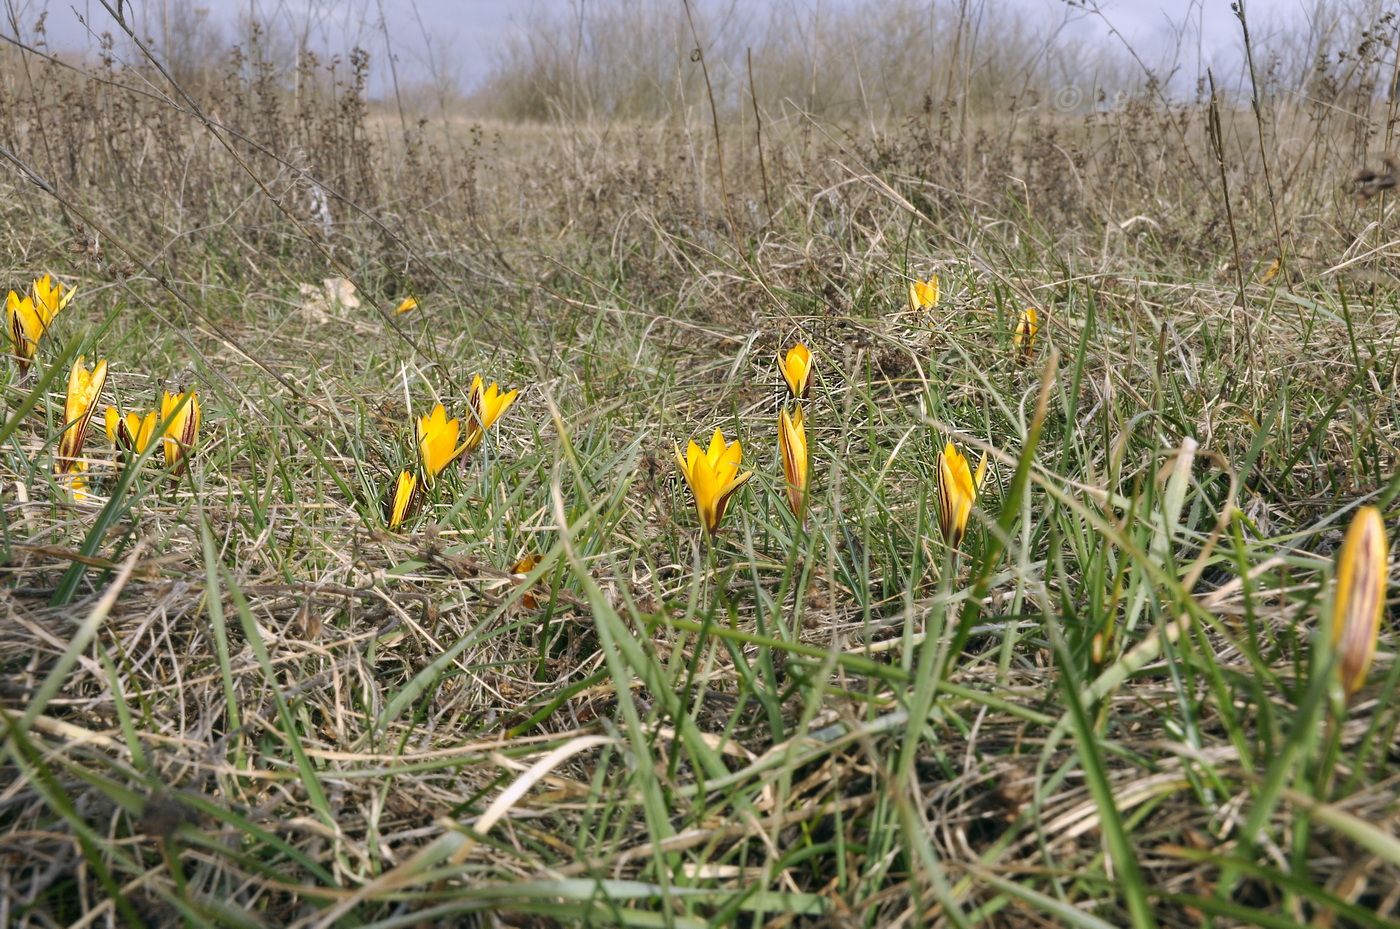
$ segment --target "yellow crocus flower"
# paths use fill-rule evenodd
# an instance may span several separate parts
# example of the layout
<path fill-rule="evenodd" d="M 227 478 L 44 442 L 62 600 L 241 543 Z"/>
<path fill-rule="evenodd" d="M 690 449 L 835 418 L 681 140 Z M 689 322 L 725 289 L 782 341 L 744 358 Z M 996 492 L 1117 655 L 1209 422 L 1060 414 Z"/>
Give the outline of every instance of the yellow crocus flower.
<path fill-rule="evenodd" d="M 469 395 L 470 414 L 464 444 L 465 452 L 470 453 L 480 444 L 485 434 L 515 400 L 519 390 L 512 390 L 505 394 L 501 393 L 496 382 L 492 382 L 489 387 L 483 387 L 483 380 L 480 375 L 476 375 L 471 385 Z"/>
<path fill-rule="evenodd" d="M 396 309 L 396 314 L 403 314 L 417 308 L 419 304 L 417 299 L 411 295 L 403 299 Z"/>
<path fill-rule="evenodd" d="M 1386 595 L 1388 568 L 1388 549 L 1382 517 L 1376 507 L 1359 508 L 1350 525 L 1336 559 L 1337 590 L 1333 604 L 1331 638 L 1339 657 L 1339 672 L 1344 693 L 1348 699 L 1362 688 L 1375 653 Z"/>
<path fill-rule="evenodd" d="M 938 459 L 939 482 L 938 486 L 940 527 L 950 548 L 957 548 L 964 537 L 969 516 L 975 500 L 985 478 L 987 462 L 985 454 L 981 458 L 974 476 L 967 459 L 952 442 L 948 442 Z"/>
<path fill-rule="evenodd" d="M 21 297 L 13 291 L 9 292 L 6 301 L 7 327 L 13 351 L 23 372 L 36 353 L 39 341 L 54 318 L 72 299 L 75 289 L 53 281 L 50 275 L 46 275 L 32 283 L 31 293 Z"/>
<path fill-rule="evenodd" d="M 798 400 L 805 399 L 810 389 L 813 366 L 811 352 L 804 344 L 799 343 L 787 351 L 780 363 L 782 373 L 792 397 Z"/>
<path fill-rule="evenodd" d="M 708 450 L 703 451 L 694 440 L 689 441 L 686 455 L 682 456 L 679 447 L 675 448 L 676 459 L 693 496 L 700 522 L 712 537 L 717 531 L 730 499 L 752 475 L 752 471 L 739 473 L 742 457 L 740 441 L 726 442 L 720 429 L 715 429 Z"/>
<path fill-rule="evenodd" d="M 156 436 L 156 428 L 159 423 L 159 415 L 154 411 L 149 411 L 143 416 L 135 412 L 119 413 L 116 407 L 110 406 L 105 410 L 104 421 L 107 436 L 114 446 L 138 455 L 144 452 Z"/>
<path fill-rule="evenodd" d="M 1036 307 L 1027 307 L 1022 313 L 1013 336 L 1013 347 L 1022 361 L 1028 361 L 1034 349 L 1034 341 L 1039 330 L 1038 313 Z"/>
<path fill-rule="evenodd" d="M 162 448 L 165 464 L 176 474 L 181 474 L 187 465 L 197 439 L 201 421 L 201 414 L 196 393 L 192 391 L 173 394 L 167 391 L 163 395 L 160 412 L 160 421 L 165 424 L 162 436 L 163 444 Z"/>
<path fill-rule="evenodd" d="M 802 408 L 798 407 L 791 415 L 786 408 L 780 410 L 779 429 L 779 445 L 786 482 L 788 500 L 793 513 L 801 519 L 804 515 L 809 474 L 808 449 Z"/>
<path fill-rule="evenodd" d="M 386 510 L 386 520 L 390 530 L 395 529 L 415 513 L 422 501 L 422 486 L 417 475 L 410 471 L 403 471 L 399 476 L 393 495 L 389 498 Z"/>
<path fill-rule="evenodd" d="M 54 281 L 49 273 L 33 282 L 32 289 L 36 308 L 41 316 L 46 327 L 53 319 L 74 298 L 76 287 L 66 287 L 61 283 Z"/>
<path fill-rule="evenodd" d="M 461 427 L 460 421 L 455 418 L 448 420 L 443 404 L 437 404 L 429 415 L 418 418 L 416 426 L 416 439 L 424 476 L 429 484 L 453 461 L 462 450 L 458 445 Z"/>
<path fill-rule="evenodd" d="M 911 310 L 916 312 L 920 310 L 931 309 L 938 305 L 940 293 L 940 284 L 937 275 L 931 275 L 927 281 L 914 280 L 909 283 L 909 305 Z"/>
<path fill-rule="evenodd" d="M 105 383 L 107 372 L 107 361 L 99 361 L 90 371 L 86 368 L 84 356 L 80 356 L 72 363 L 65 402 L 65 428 L 59 441 L 55 467 L 59 473 L 77 471 L 88 428 Z"/>

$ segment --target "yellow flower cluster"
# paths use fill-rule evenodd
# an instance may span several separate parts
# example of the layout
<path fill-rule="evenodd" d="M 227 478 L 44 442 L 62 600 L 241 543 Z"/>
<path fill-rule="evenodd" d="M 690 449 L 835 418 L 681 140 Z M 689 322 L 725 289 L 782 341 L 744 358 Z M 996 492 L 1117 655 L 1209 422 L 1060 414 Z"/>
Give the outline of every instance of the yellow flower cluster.
<path fill-rule="evenodd" d="M 781 363 L 784 376 L 792 402 L 791 412 L 786 404 L 780 409 L 778 429 L 779 445 L 789 506 L 800 522 L 805 516 L 809 472 L 808 446 L 805 428 L 805 416 L 802 404 L 810 391 L 812 372 L 812 357 L 809 349 L 800 342 L 787 352 Z"/>
<path fill-rule="evenodd" d="M 1033 354 L 1036 338 L 1040 328 L 1039 313 L 1035 307 L 1027 306 L 1019 317 L 1012 338 L 1013 350 L 1018 360 L 1024 363 L 1029 361 Z M 940 282 L 937 275 L 932 275 L 926 280 L 913 279 L 908 284 L 908 307 L 911 313 L 919 313 L 936 308 L 940 301 Z"/>
<path fill-rule="evenodd" d="M 195 392 L 165 394 L 159 412 L 121 414 L 115 406 L 105 408 L 106 433 L 114 445 L 130 454 L 140 454 L 157 438 L 161 439 L 165 465 L 176 476 L 187 469 L 200 429 L 200 408 Z M 88 488 L 88 461 L 83 455 L 87 435 L 103 394 L 108 374 L 108 361 L 99 359 L 90 369 L 81 355 L 72 362 L 68 377 L 63 421 L 54 456 L 54 471 L 77 499 L 85 498 Z M 7 329 L 10 352 L 23 375 L 36 358 L 42 340 L 58 314 L 72 302 L 76 290 L 45 275 L 35 280 L 23 296 L 11 290 L 6 299 Z"/>
<path fill-rule="evenodd" d="M 728 442 L 720 429 L 716 429 L 706 450 L 693 440 L 689 441 L 685 454 L 676 445 L 675 455 L 680 470 L 691 492 L 700 523 L 710 536 L 716 534 L 731 499 L 752 475 L 753 471 L 741 471 L 742 449 L 739 441 Z M 779 413 L 778 443 L 790 507 L 800 520 L 805 514 L 809 470 L 808 451 L 802 402 L 810 392 L 813 369 L 812 354 L 804 344 L 799 343 L 779 359 L 779 367 L 792 402 L 791 407 L 785 403 Z"/>
<path fill-rule="evenodd" d="M 987 456 L 982 456 L 974 473 L 967 459 L 952 442 L 947 442 L 938 457 L 938 494 L 940 527 L 946 542 L 952 548 L 957 549 L 965 536 L 970 513 L 986 477 Z M 1031 359 L 1040 327 L 1039 312 L 1034 306 L 1028 306 L 1022 311 L 1012 336 L 1012 348 L 1018 361 L 1025 363 Z M 908 286 L 908 306 L 913 313 L 937 307 L 940 297 L 939 278 L 935 275 L 926 280 L 912 280 Z"/>
<path fill-rule="evenodd" d="M 800 522 L 805 520 L 809 500 L 810 478 L 809 447 L 805 428 L 806 420 L 803 403 L 810 393 L 813 370 L 812 353 L 800 342 L 777 359 L 789 398 L 779 410 L 778 445 L 789 507 Z M 678 445 L 674 450 L 678 466 L 690 490 L 701 526 L 712 536 L 716 534 L 732 497 L 753 474 L 749 470 L 741 473 L 742 453 L 739 441 L 729 442 L 717 428 L 706 450 L 692 439 L 683 455 Z M 984 454 L 974 472 L 967 459 L 950 441 L 938 457 L 938 491 L 940 528 L 950 548 L 958 548 L 965 534 L 970 513 L 986 476 L 987 460 Z M 936 279 L 926 286 L 936 288 Z"/>
<path fill-rule="evenodd" d="M 194 391 L 174 393 L 165 391 L 159 409 L 139 413 L 135 411 L 122 412 L 115 406 L 108 406 L 105 411 L 104 421 L 107 437 L 114 447 L 132 457 L 143 455 L 155 440 L 163 442 L 161 449 L 165 465 L 178 475 L 186 469 L 197 439 L 202 417 L 197 395 Z"/>
<path fill-rule="evenodd" d="M 809 503 L 810 465 L 804 403 L 810 394 L 814 360 L 808 347 L 799 343 L 777 359 L 789 398 L 778 411 L 778 445 L 789 507 L 800 521 L 805 521 Z M 675 449 L 677 464 L 691 492 L 701 526 L 711 535 L 716 534 L 732 497 L 752 474 L 741 471 L 742 455 L 739 441 L 727 442 L 721 430 L 716 429 L 706 450 L 692 439 L 683 455 L 678 445 Z M 987 476 L 987 459 L 984 453 L 974 471 L 967 458 L 953 442 L 947 442 L 937 458 L 938 521 L 948 547 L 958 549 L 966 535 L 970 514 Z M 1011 342 L 1019 361 L 1029 361 L 1040 326 L 1038 310 L 1028 306 L 1020 317 Z M 940 291 L 937 275 L 924 280 L 913 280 L 908 285 L 908 304 L 911 311 L 925 311 L 938 306 Z"/>
<path fill-rule="evenodd" d="M 448 419 L 444 404 L 437 404 L 428 415 L 420 417 L 415 422 L 415 444 L 418 455 L 417 470 L 406 470 L 400 473 L 392 493 L 385 499 L 384 516 L 389 528 L 394 529 L 413 516 L 422 503 L 426 488 L 431 487 L 440 473 L 461 456 L 468 455 L 480 445 L 486 433 L 518 397 L 518 389 L 503 393 L 495 381 L 486 387 L 479 374 L 472 381 L 468 398 L 467 422 L 464 431 L 461 421 L 456 418 Z"/>

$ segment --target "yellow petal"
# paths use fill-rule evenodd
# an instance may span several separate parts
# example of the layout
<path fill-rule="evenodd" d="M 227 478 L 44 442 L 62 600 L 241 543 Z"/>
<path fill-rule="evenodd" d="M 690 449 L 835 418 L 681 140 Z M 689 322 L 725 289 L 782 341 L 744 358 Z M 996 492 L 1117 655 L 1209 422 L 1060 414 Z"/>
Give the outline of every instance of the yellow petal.
<path fill-rule="evenodd" d="M 476 374 L 473 379 L 469 393 L 470 414 L 468 418 L 466 439 L 462 448 L 469 453 L 479 445 L 485 434 L 513 403 L 518 396 L 519 390 L 512 390 L 505 394 L 501 394 L 499 386 L 496 382 L 492 382 L 489 387 L 484 387 L 482 377 Z"/>
<path fill-rule="evenodd" d="M 711 467 L 718 465 L 721 459 L 728 450 L 728 446 L 721 430 L 717 427 L 712 436 L 707 450 L 705 456 Z"/>
<path fill-rule="evenodd" d="M 134 449 L 137 454 L 144 453 L 156 437 L 160 418 L 156 411 L 150 411 L 143 418 L 134 413 L 128 414 L 129 420 L 135 427 L 132 431 L 132 436 L 134 440 Z"/>
<path fill-rule="evenodd" d="M 727 480 L 738 471 L 742 458 L 742 449 L 740 441 L 736 440 L 727 445 L 715 463 L 716 471 L 725 475 L 724 479 Z"/>
<path fill-rule="evenodd" d="M 421 500 L 418 477 L 410 471 L 403 471 L 400 475 L 389 503 L 387 518 L 388 529 L 395 529 L 406 519 L 412 516 Z"/>
<path fill-rule="evenodd" d="M 690 467 L 686 459 L 682 454 L 678 443 L 673 443 L 674 454 L 680 471 L 688 485 L 690 481 Z"/>
<path fill-rule="evenodd" d="M 711 518 L 712 524 L 708 528 L 712 535 L 716 533 L 727 509 L 728 503 L 735 493 L 749 480 L 753 472 L 749 471 L 737 476 L 716 491 L 711 507 Z"/>
<path fill-rule="evenodd" d="M 104 416 L 104 423 L 105 429 L 109 442 L 115 444 L 118 436 L 118 427 L 121 421 L 121 417 L 115 406 L 108 406 L 105 411 Z"/>
<path fill-rule="evenodd" d="M 482 426 L 483 430 L 489 429 L 504 413 L 514 401 L 518 394 L 518 390 L 513 390 L 505 394 L 501 394 L 498 386 L 494 381 L 484 394 L 481 412 Z"/>
<path fill-rule="evenodd" d="M 686 458 L 686 471 L 688 475 L 694 472 L 699 462 L 706 459 L 704 453 L 699 445 L 693 439 L 688 442 Z"/>

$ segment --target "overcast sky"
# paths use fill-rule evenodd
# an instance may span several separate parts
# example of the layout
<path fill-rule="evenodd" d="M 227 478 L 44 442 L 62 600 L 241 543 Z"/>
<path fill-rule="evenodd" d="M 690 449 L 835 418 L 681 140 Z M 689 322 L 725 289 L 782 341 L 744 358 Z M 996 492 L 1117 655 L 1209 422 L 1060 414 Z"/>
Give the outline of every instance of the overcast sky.
<path fill-rule="evenodd" d="M 204 10 L 230 28 L 240 14 L 250 11 L 295 25 L 296 31 L 310 37 L 312 46 L 342 53 L 357 44 L 370 50 L 375 66 L 371 92 L 381 92 L 388 86 L 384 38 L 387 31 L 400 81 L 417 81 L 436 71 L 454 76 L 466 89 L 488 72 L 495 51 L 509 34 L 536 13 L 557 8 L 568 10 L 576 0 L 125 0 L 151 35 L 158 35 L 160 19 L 180 7 Z M 1149 58 L 1161 52 L 1178 30 L 1184 31 L 1183 68 L 1193 72 L 1201 65 L 1235 60 L 1240 34 L 1228 0 L 1099 0 L 1106 17 L 1074 14 L 1063 0 L 984 0 L 1024 9 L 1027 15 L 1055 23 L 1070 15 L 1070 34 L 1087 43 L 1114 42 L 1105 19 L 1138 51 Z M 49 40 L 54 47 L 67 50 L 93 47 L 100 32 L 111 28 L 111 19 L 98 0 L 6 0 L 7 9 L 15 10 L 24 37 L 31 38 L 33 25 L 46 9 Z M 1253 29 L 1264 32 L 1286 18 L 1301 18 L 1313 0 L 1248 0 L 1247 8 Z M 733 8 L 759 9 L 780 1 L 783 8 L 818 5 L 839 8 L 852 0 L 698 0 L 702 16 Z"/>

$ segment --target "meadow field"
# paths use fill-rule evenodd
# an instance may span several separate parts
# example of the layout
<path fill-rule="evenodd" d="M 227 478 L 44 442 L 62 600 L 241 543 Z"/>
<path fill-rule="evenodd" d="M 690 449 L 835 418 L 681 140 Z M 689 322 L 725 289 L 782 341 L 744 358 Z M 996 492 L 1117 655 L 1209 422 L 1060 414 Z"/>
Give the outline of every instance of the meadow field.
<path fill-rule="evenodd" d="M 1007 20 L 953 18 L 938 43 L 919 38 L 918 2 L 869 3 L 825 25 L 854 58 L 828 58 L 817 34 L 745 48 L 697 7 L 615 0 L 562 46 L 544 28 L 505 50 L 486 88 L 467 98 L 442 86 L 371 95 L 369 54 L 312 55 L 257 27 L 218 50 L 153 44 L 104 3 L 110 39 L 95 58 L 51 52 L 40 29 L 13 33 L 0 55 L 0 154 L 8 318 L 0 390 L 0 926 L 480 927 L 1400 927 L 1400 666 L 1389 580 L 1400 490 L 1400 237 L 1396 236 L 1397 17 L 1380 6 L 1337 4 L 1306 33 L 1251 47 L 1240 73 L 1185 86 L 1124 47 L 1097 56 L 1099 81 L 1066 79 L 1089 52 L 1046 46 Z M 627 30 L 670 37 L 644 62 L 619 51 Z"/>

